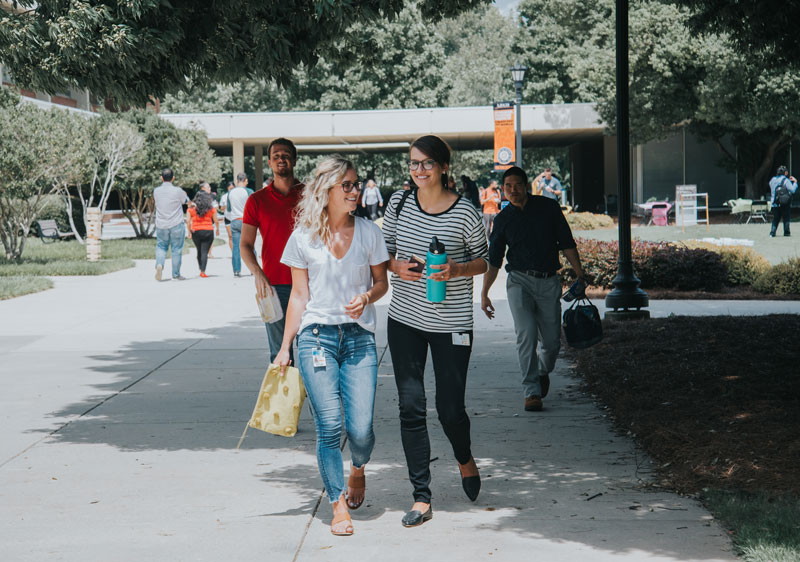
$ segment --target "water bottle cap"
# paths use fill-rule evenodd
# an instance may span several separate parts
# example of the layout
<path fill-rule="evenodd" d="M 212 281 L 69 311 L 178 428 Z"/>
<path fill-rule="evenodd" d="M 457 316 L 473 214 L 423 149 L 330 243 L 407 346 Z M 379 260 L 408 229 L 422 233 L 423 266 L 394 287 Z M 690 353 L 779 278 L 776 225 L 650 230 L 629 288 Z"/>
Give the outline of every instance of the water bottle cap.
<path fill-rule="evenodd" d="M 445 249 L 444 245 L 440 242 L 436 236 L 433 236 L 429 248 L 429 252 L 433 254 L 441 254 L 445 253 Z"/>

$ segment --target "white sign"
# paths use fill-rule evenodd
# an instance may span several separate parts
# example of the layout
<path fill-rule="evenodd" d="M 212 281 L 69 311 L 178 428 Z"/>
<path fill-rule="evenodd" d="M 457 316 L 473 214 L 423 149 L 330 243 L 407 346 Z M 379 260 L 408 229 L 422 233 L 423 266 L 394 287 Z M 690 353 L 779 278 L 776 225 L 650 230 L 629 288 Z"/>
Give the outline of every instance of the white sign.
<path fill-rule="evenodd" d="M 695 196 L 697 193 L 697 185 L 676 185 L 675 206 L 675 225 L 696 225 L 698 221 L 697 218 L 697 199 Z M 690 197 L 685 197 L 681 200 L 682 195 Z"/>

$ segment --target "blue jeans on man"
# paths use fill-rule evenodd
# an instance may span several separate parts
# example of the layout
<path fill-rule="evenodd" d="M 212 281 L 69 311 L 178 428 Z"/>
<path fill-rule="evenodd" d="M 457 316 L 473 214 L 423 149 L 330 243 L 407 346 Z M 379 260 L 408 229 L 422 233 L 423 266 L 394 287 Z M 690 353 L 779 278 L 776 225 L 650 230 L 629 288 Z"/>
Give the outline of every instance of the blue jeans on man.
<path fill-rule="evenodd" d="M 297 338 L 299 360 L 298 364 L 311 406 L 316 427 L 317 439 L 316 453 L 320 473 L 331 504 L 338 501 L 345 490 L 342 452 L 340 447 L 343 424 L 347 435 L 353 467 L 362 468 L 369 460 L 374 446 L 373 415 L 377 374 L 377 355 L 374 335 L 356 323 L 347 323 L 339 325 L 326 325 L 316 324 L 305 327 Z M 322 348 L 326 365 L 315 366 L 312 354 L 316 348 Z"/>
<path fill-rule="evenodd" d="M 182 258 L 182 251 L 185 239 L 185 224 L 182 222 L 172 228 L 156 229 L 156 236 L 157 240 L 156 251 L 156 266 L 164 267 L 166 259 L 167 252 L 171 246 L 172 255 L 171 259 L 172 263 L 172 277 L 176 278 L 180 277 L 180 273 Z"/>
<path fill-rule="evenodd" d="M 241 270 L 241 257 L 239 244 L 240 243 L 243 221 L 241 220 L 232 220 L 230 225 L 232 240 L 232 266 L 234 275 L 240 274 Z"/>

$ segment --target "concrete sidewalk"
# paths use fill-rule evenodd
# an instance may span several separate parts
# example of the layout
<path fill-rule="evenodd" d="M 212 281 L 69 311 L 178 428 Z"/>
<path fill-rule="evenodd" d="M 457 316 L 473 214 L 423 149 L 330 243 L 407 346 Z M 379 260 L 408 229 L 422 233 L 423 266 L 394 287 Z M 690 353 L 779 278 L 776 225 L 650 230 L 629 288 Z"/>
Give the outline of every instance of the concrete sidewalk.
<path fill-rule="evenodd" d="M 99 277 L 55 279 L 56 289 L 0 303 L 0 348 L 3 352 L 0 403 L 3 430 L 0 445 L 0 540 L 3 561 L 97 560 L 130 561 L 295 561 L 395 560 L 704 561 L 735 560 L 726 534 L 695 501 L 653 488 L 650 463 L 628 438 L 615 434 L 604 414 L 578 389 L 567 362 L 560 358 L 544 413 L 523 412 L 512 323 L 500 281 L 492 292 L 499 317 L 489 322 L 476 306 L 476 338 L 467 387 L 474 450 L 484 484 L 478 501 L 470 504 L 461 490 L 457 466 L 434 413 L 432 389 L 429 401 L 435 519 L 419 528 L 403 529 L 399 519 L 412 502 L 400 440 L 395 388 L 385 333 L 386 297 L 379 308 L 379 384 L 375 414 L 376 447 L 367 471 L 367 501 L 353 516 L 356 534 L 349 538 L 334 538 L 329 531 L 331 514 L 315 463 L 313 422 L 305 408 L 299 433 L 291 440 L 250 430 L 241 451 L 234 448 L 252 408 L 267 362 L 265 329 L 256 316 L 252 278 L 233 279 L 228 259 L 210 260 L 207 279 L 199 279 L 193 255 L 183 257 L 185 281 L 154 282 L 152 261 L 138 262 L 136 268 Z M 703 304 L 654 303 L 654 315 L 703 310 Z M 748 303 L 712 303 L 732 313 Z"/>

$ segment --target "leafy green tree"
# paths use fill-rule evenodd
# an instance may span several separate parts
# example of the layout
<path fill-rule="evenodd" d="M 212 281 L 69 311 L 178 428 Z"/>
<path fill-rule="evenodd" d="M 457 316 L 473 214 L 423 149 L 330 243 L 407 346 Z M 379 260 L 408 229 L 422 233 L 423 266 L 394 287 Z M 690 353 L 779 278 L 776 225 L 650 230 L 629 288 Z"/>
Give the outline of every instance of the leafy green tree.
<path fill-rule="evenodd" d="M 171 167 L 175 175 L 175 183 L 185 187 L 196 186 L 201 180 L 213 181 L 220 175 L 219 165 L 207 143 L 207 138 L 203 132 L 189 129 L 180 129 L 148 110 L 132 110 L 116 115 L 118 121 L 131 125 L 143 139 L 143 145 L 127 172 L 116 181 L 115 188 L 120 198 L 121 210 L 132 226 L 137 237 L 151 237 L 155 229 L 154 204 L 152 194 L 158 183 L 161 170 L 165 167 Z"/>
<path fill-rule="evenodd" d="M 30 228 L 47 202 L 47 197 L 53 190 L 53 180 L 59 173 L 64 161 L 60 158 L 61 148 L 52 142 L 58 136 L 52 134 L 52 119 L 50 114 L 28 103 L 21 102 L 9 90 L 2 88 L 0 94 L 0 236 L 5 252 L 6 259 L 13 260 L 21 257 Z"/>
<path fill-rule="evenodd" d="M 514 92 L 507 70 L 513 63 L 511 50 L 515 37 L 516 24 L 492 6 L 480 6 L 439 23 L 421 18 L 417 3 L 410 3 L 395 19 L 355 24 L 351 32 L 362 38 L 362 47 L 352 56 L 349 66 L 343 67 L 336 58 L 322 57 L 313 68 L 299 67 L 294 71 L 292 81 L 284 87 L 267 80 L 244 80 L 234 85 L 217 84 L 195 85 L 188 91 L 167 95 L 160 106 L 167 112 L 315 111 L 487 105 L 494 101 L 513 98 Z M 350 154 L 361 176 L 375 178 L 379 185 L 398 188 L 409 175 L 405 165 L 406 153 Z M 464 171 L 473 177 L 489 173 L 493 165 L 491 151 L 457 153 Z M 307 177 L 322 157 L 303 154 L 298 161 L 297 177 Z"/>
<path fill-rule="evenodd" d="M 763 52 L 742 52 L 726 35 L 694 32 L 690 26 L 691 12 L 685 8 L 654 0 L 633 0 L 630 11 L 630 121 L 632 142 L 641 143 L 665 137 L 683 127 L 717 144 L 722 162 L 744 177 L 747 197 L 754 198 L 763 192 L 776 153 L 800 132 L 800 94 L 792 82 L 797 70 L 789 64 L 771 65 Z M 613 0 L 524 0 L 520 5 L 520 36 L 516 47 L 538 79 L 526 84 L 526 98 L 540 103 L 589 101 L 597 104 L 598 111 L 613 133 L 616 119 Z M 726 137 L 731 138 L 737 150 L 729 151 L 723 142 Z"/>
<path fill-rule="evenodd" d="M 690 22 L 693 28 L 703 31 L 711 30 L 728 33 L 732 41 L 741 49 L 752 51 L 761 51 L 779 60 L 779 64 L 788 63 L 800 64 L 800 51 L 797 47 L 796 25 L 800 20 L 800 2 L 794 0 L 672 0 L 677 4 L 691 8 L 693 15 Z"/>
<path fill-rule="evenodd" d="M 191 83 L 218 82 L 232 84 L 245 78 L 257 76 L 283 84 L 290 83 L 295 69 L 301 66 L 312 68 L 323 52 L 330 60 L 345 63 L 369 44 L 369 40 L 352 27 L 395 18 L 406 5 L 405 0 L 353 0 L 345 2 L 326 0 L 300 0 L 290 3 L 238 0 L 222 2 L 198 2 L 194 0 L 141 0 L 134 2 L 103 0 L 68 2 L 61 0 L 12 0 L 10 9 L 0 15 L 0 57 L 10 68 L 20 85 L 51 92 L 77 85 L 98 95 L 115 97 L 120 102 L 144 103 L 151 95 L 161 97 L 168 92 L 184 89 Z M 483 0 L 439 0 L 418 3 L 418 19 L 434 21 L 487 2 Z"/>

